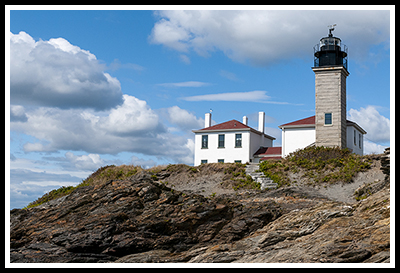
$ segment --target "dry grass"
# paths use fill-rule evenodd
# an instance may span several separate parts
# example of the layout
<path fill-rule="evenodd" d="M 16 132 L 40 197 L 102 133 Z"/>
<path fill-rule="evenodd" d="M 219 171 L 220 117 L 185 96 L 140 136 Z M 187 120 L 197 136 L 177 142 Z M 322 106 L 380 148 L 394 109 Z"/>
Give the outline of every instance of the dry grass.
<path fill-rule="evenodd" d="M 232 188 L 236 190 L 240 188 L 249 189 L 254 189 L 259 188 L 259 184 L 254 182 L 250 176 L 246 176 L 245 171 L 245 164 L 233 163 L 208 163 L 195 167 L 182 164 L 159 165 L 145 170 L 151 173 L 154 180 L 158 180 L 159 174 L 164 173 L 169 173 L 165 181 L 169 181 L 169 186 L 173 186 L 174 184 L 185 183 L 185 184 L 196 183 L 196 178 L 204 178 L 211 179 L 215 174 L 219 174 L 218 184 L 225 188 Z M 111 180 L 124 180 L 135 174 L 144 170 L 141 166 L 123 165 L 118 166 L 112 165 L 108 165 L 100 168 L 90 175 L 75 187 L 71 186 L 67 187 L 63 187 L 51 191 L 30 204 L 26 208 L 34 207 L 69 194 L 77 188 L 85 186 L 94 186 L 103 184 Z"/>
<path fill-rule="evenodd" d="M 310 185 L 325 183 L 350 183 L 355 175 L 359 172 L 363 172 L 370 168 L 371 157 L 367 156 L 361 156 L 351 153 L 349 149 L 330 148 L 321 146 L 306 148 L 292 153 L 282 160 L 276 161 L 265 161 L 260 164 L 260 170 L 267 176 L 274 180 L 279 186 L 290 185 L 289 172 L 302 174 L 301 177 L 309 180 Z"/>

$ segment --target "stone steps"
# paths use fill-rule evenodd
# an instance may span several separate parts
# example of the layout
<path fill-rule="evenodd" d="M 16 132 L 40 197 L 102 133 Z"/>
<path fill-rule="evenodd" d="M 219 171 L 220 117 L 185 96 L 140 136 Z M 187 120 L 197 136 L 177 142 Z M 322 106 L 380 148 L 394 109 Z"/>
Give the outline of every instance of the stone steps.
<path fill-rule="evenodd" d="M 265 177 L 263 173 L 261 172 L 257 172 L 258 169 L 259 171 L 259 164 L 255 163 L 250 163 L 250 164 L 246 166 L 246 174 L 251 176 L 254 181 L 260 183 L 261 185 L 261 190 L 268 189 L 273 189 L 277 188 L 278 185 L 277 184 L 273 182 L 273 180 L 268 177 Z"/>

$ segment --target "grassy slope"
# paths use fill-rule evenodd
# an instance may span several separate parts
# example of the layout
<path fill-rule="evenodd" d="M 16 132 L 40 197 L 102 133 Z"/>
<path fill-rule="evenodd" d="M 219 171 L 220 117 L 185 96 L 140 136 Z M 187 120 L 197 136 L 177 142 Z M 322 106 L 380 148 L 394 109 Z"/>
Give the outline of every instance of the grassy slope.
<path fill-rule="evenodd" d="M 320 147 L 310 147 L 291 154 L 287 157 L 281 160 L 273 160 L 265 161 L 260 164 L 260 169 L 264 174 L 272 179 L 277 183 L 279 187 L 291 185 L 294 181 L 289 178 L 289 174 L 297 173 L 308 180 L 311 185 L 326 183 L 336 183 L 338 182 L 347 183 L 351 182 L 353 177 L 359 172 L 367 170 L 370 166 L 371 158 L 368 156 L 360 156 L 352 153 L 347 149 L 330 148 Z M 210 163 L 194 167 L 182 164 L 171 164 L 167 166 L 156 166 L 146 170 L 153 174 L 153 179 L 158 180 L 157 174 L 163 172 L 167 172 L 172 176 L 181 173 L 186 173 L 188 177 L 219 172 L 224 174 L 220 185 L 227 187 L 231 187 L 235 190 L 242 189 L 259 189 L 260 185 L 252 180 L 251 177 L 245 174 L 245 164 L 233 163 Z M 143 170 L 140 166 L 128 165 L 114 166 L 116 165 L 105 166 L 100 168 L 76 186 L 63 187 L 50 191 L 35 201 L 30 203 L 26 208 L 34 207 L 49 201 L 69 194 L 78 187 L 98 185 L 106 182 L 110 180 L 125 179 Z"/>
<path fill-rule="evenodd" d="M 265 161 L 260 164 L 260 169 L 264 174 L 272 179 L 277 183 L 279 187 L 289 185 L 294 182 L 289 177 L 289 173 L 300 174 L 300 177 L 308 179 L 310 185 L 314 185 L 324 183 L 335 183 L 339 182 L 346 183 L 350 183 L 355 175 L 359 172 L 366 171 L 371 165 L 371 156 L 361 156 L 351 153 L 349 149 L 329 148 L 320 146 L 306 148 L 292 153 L 282 160 L 274 161 Z"/>
<path fill-rule="evenodd" d="M 195 167 L 190 166 L 183 164 L 171 164 L 167 166 L 160 165 L 146 170 L 153 174 L 152 178 L 156 181 L 160 178 L 156 175 L 163 172 L 167 172 L 171 177 L 175 177 L 179 174 L 182 173 L 186 174 L 185 177 L 191 177 L 205 175 L 218 172 L 224 175 L 220 184 L 226 187 L 231 187 L 235 190 L 242 188 L 247 189 L 259 189 L 260 185 L 252 180 L 250 176 L 246 176 L 245 171 L 245 164 L 233 163 L 210 163 Z M 76 186 L 62 187 L 51 191 L 29 204 L 26 208 L 30 208 L 35 207 L 51 200 L 53 200 L 69 194 L 77 188 L 84 186 L 92 186 L 102 184 L 110 180 L 123 180 L 143 170 L 140 166 L 128 165 L 114 166 L 116 165 L 108 165 L 100 168 Z"/>

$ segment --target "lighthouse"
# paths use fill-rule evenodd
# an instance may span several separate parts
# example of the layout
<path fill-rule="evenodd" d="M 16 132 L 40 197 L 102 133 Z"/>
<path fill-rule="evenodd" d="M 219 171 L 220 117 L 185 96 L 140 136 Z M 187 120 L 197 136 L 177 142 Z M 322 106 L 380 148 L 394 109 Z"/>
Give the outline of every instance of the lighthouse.
<path fill-rule="evenodd" d="M 347 47 L 342 43 L 340 38 L 333 36 L 332 32 L 336 25 L 329 26 L 329 33 L 327 37 L 321 38 L 319 43 L 314 48 L 314 67 L 311 67 L 315 74 L 315 146 L 338 147 L 343 148 L 347 147 L 346 132 L 347 128 L 346 113 L 346 79 L 349 74 L 348 70 Z"/>

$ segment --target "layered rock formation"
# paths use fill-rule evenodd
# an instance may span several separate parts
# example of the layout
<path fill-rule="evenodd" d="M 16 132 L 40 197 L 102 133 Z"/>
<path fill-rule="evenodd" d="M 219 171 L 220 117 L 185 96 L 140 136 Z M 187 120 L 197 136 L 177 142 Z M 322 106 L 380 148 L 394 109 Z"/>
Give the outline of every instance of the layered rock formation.
<path fill-rule="evenodd" d="M 142 172 L 124 180 L 111 180 L 101 185 L 80 187 L 67 196 L 45 203 L 37 207 L 23 210 L 15 209 L 10 212 L 11 221 L 10 243 L 11 249 L 10 262 L 218 262 L 390 262 L 390 188 L 388 183 L 379 191 L 356 203 L 335 202 L 324 196 L 301 187 L 291 187 L 268 191 L 239 191 L 234 194 L 209 197 L 177 191 L 153 180 L 150 173 Z"/>
<path fill-rule="evenodd" d="M 69 195 L 30 209 L 11 211 L 11 262 L 102 262 L 113 261 L 125 255 L 153 250 L 166 250 L 172 253 L 185 251 L 196 245 L 216 243 L 225 243 L 240 239 L 279 217 L 283 210 L 271 200 L 254 201 L 244 205 L 226 198 L 208 198 L 198 195 L 183 193 L 154 182 L 148 173 L 144 172 L 125 180 L 115 180 L 95 187 L 91 186 L 78 188 Z"/>

